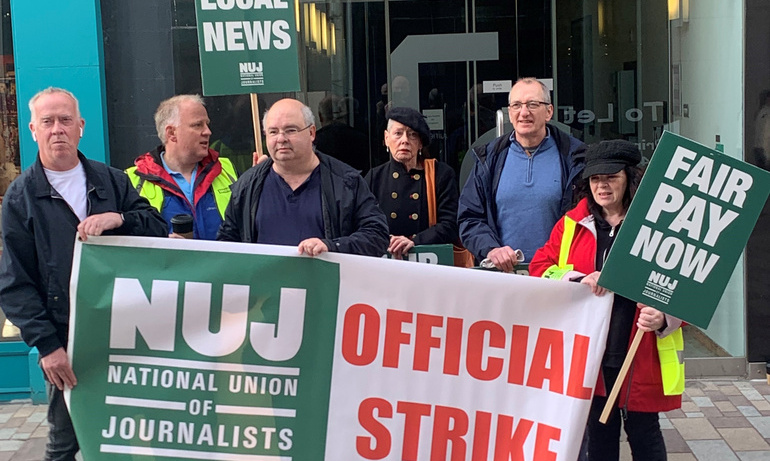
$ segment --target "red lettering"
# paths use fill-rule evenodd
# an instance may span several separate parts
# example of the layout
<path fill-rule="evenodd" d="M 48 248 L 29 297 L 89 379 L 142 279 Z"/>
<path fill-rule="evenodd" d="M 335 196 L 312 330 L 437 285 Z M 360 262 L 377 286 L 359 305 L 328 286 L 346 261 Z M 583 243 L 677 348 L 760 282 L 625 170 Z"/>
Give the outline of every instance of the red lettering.
<path fill-rule="evenodd" d="M 413 369 L 417 371 L 428 371 L 429 367 L 431 348 L 439 349 L 441 346 L 441 338 L 432 335 L 434 327 L 439 327 L 443 326 L 443 317 L 429 314 L 417 314 L 416 319 L 415 333 L 414 356 Z"/>
<path fill-rule="evenodd" d="M 590 399 L 592 395 L 591 388 L 584 386 L 585 374 L 590 338 L 586 336 L 576 334 L 574 340 L 572 355 L 570 364 L 569 379 L 567 389 L 567 395 L 573 397 L 586 400 Z"/>
<path fill-rule="evenodd" d="M 359 455 L 366 459 L 374 460 L 383 459 L 389 455 L 391 448 L 391 438 L 390 433 L 387 428 L 374 418 L 374 411 L 377 410 L 378 416 L 382 418 L 392 418 L 393 414 L 391 405 L 388 401 L 378 398 L 368 398 L 361 402 L 359 406 L 358 417 L 361 427 L 368 431 L 374 437 L 364 436 L 356 436 L 356 448 Z"/>
<path fill-rule="evenodd" d="M 527 382 L 527 386 L 542 389 L 544 380 L 549 379 L 549 391 L 562 394 L 564 383 L 564 343 L 562 331 L 542 328 L 539 332 Z M 550 356 L 550 367 L 546 366 L 549 361 Z"/>
<path fill-rule="evenodd" d="M 462 345 L 463 319 L 447 317 L 444 361 L 443 374 L 459 376 L 460 361 Z"/>
<path fill-rule="evenodd" d="M 430 416 L 431 412 L 431 405 L 409 402 L 397 402 L 397 413 L 404 414 L 404 431 L 402 455 L 402 461 L 416 461 L 418 455 L 420 431 L 421 420 L 423 416 Z"/>
<path fill-rule="evenodd" d="M 478 321 L 471 325 L 468 332 L 468 344 L 466 362 L 466 366 L 469 374 L 475 378 L 480 380 L 487 381 L 493 380 L 501 375 L 504 363 L 503 359 L 489 356 L 485 368 L 484 357 L 485 346 L 484 342 L 487 331 L 489 334 L 489 348 L 505 349 L 506 334 L 502 326 L 496 323 L 489 321 Z"/>
<path fill-rule="evenodd" d="M 379 315 L 375 308 L 366 304 L 354 304 L 346 310 L 343 326 L 342 344 L 341 346 L 343 358 L 349 363 L 353 365 L 360 366 L 368 365 L 372 363 L 376 357 L 378 349 L 380 321 Z M 363 333 L 360 328 L 361 324 L 361 319 L 364 320 Z"/>
<path fill-rule="evenodd" d="M 475 419 L 472 457 L 472 461 L 487 461 L 491 425 L 492 414 L 488 412 L 477 411 Z"/>
<path fill-rule="evenodd" d="M 468 417 L 465 411 L 457 408 L 441 406 L 436 406 L 434 419 L 430 461 L 445 461 L 447 458 L 447 447 L 451 443 L 450 461 L 464 461 L 467 445 L 463 437 L 467 434 L 469 425 Z"/>
<path fill-rule="evenodd" d="M 513 417 L 505 415 L 499 415 L 498 420 L 494 456 L 494 461 L 524 461 L 524 444 L 534 423 L 530 420 L 520 419 L 514 430 Z"/>
<path fill-rule="evenodd" d="M 529 326 L 513 325 L 508 374 L 508 382 L 512 384 L 524 385 L 524 380 L 528 346 L 528 340 Z"/>
<path fill-rule="evenodd" d="M 412 323 L 413 314 L 409 312 L 400 311 L 388 309 L 386 316 L 386 324 L 384 342 L 383 366 L 393 368 L 398 368 L 400 352 L 400 346 L 403 344 L 410 344 L 410 334 L 402 332 L 402 323 Z"/>
<path fill-rule="evenodd" d="M 539 461 L 556 461 L 558 455 L 554 452 L 550 451 L 550 444 L 551 440 L 560 440 L 560 436 L 561 430 L 551 426 L 540 423 L 538 423 L 536 434 L 534 453 L 533 459 Z"/>

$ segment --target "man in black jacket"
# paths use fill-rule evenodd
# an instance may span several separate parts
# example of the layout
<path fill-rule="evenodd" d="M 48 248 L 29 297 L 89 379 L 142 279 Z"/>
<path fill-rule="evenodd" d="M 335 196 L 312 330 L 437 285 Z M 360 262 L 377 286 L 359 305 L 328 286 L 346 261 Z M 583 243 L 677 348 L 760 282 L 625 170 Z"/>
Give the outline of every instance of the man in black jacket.
<path fill-rule="evenodd" d="M 299 253 L 314 256 L 329 251 L 381 257 L 387 250 L 389 239 L 386 219 L 358 171 L 338 160 L 314 151 L 313 146 L 316 130 L 312 111 L 298 100 L 284 99 L 275 103 L 264 116 L 263 125 L 271 158 L 248 170 L 233 186 L 231 200 L 226 210 L 224 222 L 217 236 L 218 240 L 298 246 Z"/>
<path fill-rule="evenodd" d="M 4 250 L 0 262 L 0 304 L 8 319 L 20 329 L 22 338 L 29 346 L 39 348 L 40 365 L 49 384 L 49 438 L 45 460 L 74 460 L 79 449 L 62 393 L 65 387 L 73 388 L 77 382 L 66 352 L 69 317 L 69 284 L 76 233 L 83 240 L 101 234 L 167 236 L 167 228 L 163 219 L 149 203 L 138 195 L 123 172 L 86 158 L 77 150 L 85 123 L 80 115 L 77 100 L 68 90 L 49 88 L 38 93 L 30 100 L 31 120 L 29 127 L 39 149 L 38 160 L 12 183 L 3 200 L 2 225 Z"/>

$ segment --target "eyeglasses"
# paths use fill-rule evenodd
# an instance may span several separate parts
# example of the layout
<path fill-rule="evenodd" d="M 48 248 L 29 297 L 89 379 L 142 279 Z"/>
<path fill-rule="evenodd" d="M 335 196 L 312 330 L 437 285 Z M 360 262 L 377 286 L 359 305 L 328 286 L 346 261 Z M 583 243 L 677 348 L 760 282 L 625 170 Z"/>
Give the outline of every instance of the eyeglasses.
<path fill-rule="evenodd" d="M 311 124 L 303 128 L 293 127 L 289 127 L 282 130 L 276 129 L 277 128 L 272 128 L 266 131 L 267 137 L 274 138 L 282 134 L 287 138 L 291 138 L 295 136 L 301 132 L 314 125 Z"/>
<path fill-rule="evenodd" d="M 517 112 L 521 110 L 523 106 L 526 106 L 529 111 L 534 111 L 538 109 L 542 105 L 550 105 L 550 103 L 542 101 L 529 101 L 525 103 L 519 102 L 514 102 L 508 105 L 513 111 Z"/>
<path fill-rule="evenodd" d="M 395 130 L 391 132 L 388 132 L 397 139 L 400 139 L 406 132 L 407 138 L 411 141 L 415 141 L 419 139 L 421 139 L 420 138 L 419 134 L 415 131 L 409 130 L 403 131 L 405 130 Z"/>

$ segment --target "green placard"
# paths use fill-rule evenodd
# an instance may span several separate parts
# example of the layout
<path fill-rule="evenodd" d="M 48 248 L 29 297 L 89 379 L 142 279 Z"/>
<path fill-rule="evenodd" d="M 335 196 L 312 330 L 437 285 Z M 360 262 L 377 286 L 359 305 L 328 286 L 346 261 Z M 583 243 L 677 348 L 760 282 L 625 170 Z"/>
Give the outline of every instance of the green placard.
<path fill-rule="evenodd" d="M 294 0 L 196 0 L 196 11 L 203 92 L 207 96 L 235 94 L 289 92 L 300 89 Z"/>
<path fill-rule="evenodd" d="M 147 456 L 168 459 L 287 459 L 320 460 L 324 457 L 340 278 L 338 265 L 323 260 L 233 253 L 224 256 L 215 252 L 92 245 L 83 245 L 77 272 L 76 299 L 79 306 L 73 319 L 73 368 L 82 385 L 71 390 L 70 409 L 77 433 L 95 435 L 78 438 L 84 454 L 93 459 L 129 460 Z M 94 393 L 107 397 L 95 400 Z M 204 452 L 216 451 L 218 458 Z"/>
<path fill-rule="evenodd" d="M 665 132 L 657 147 L 602 271 L 599 284 L 627 298 L 650 305 L 695 325 L 707 328 L 742 251 L 770 192 L 770 173 L 672 133 Z"/>

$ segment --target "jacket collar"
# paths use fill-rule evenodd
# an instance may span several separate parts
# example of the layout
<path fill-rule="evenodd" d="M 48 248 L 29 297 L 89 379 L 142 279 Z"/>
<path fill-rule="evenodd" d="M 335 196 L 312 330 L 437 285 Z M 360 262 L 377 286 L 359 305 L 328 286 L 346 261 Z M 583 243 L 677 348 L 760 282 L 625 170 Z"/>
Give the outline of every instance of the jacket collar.
<path fill-rule="evenodd" d="M 34 172 L 33 177 L 36 197 L 50 197 L 59 195 L 49 183 L 40 158 L 39 152 L 37 158 L 32 167 Z M 94 170 L 88 159 L 78 150 L 77 154 L 80 162 L 83 166 L 86 176 L 87 192 L 93 189 L 100 198 L 104 196 L 105 187 L 103 179 L 100 175 L 95 174 Z"/>

